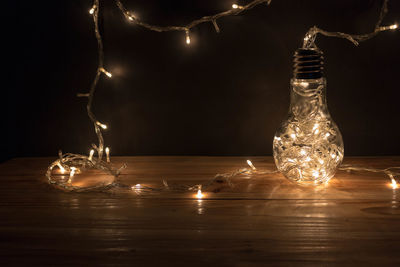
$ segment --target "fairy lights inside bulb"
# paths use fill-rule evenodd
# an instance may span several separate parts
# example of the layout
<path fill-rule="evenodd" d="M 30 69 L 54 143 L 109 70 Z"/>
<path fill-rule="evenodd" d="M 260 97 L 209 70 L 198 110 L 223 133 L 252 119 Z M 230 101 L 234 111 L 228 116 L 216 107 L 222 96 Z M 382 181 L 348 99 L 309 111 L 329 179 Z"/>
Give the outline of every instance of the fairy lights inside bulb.
<path fill-rule="evenodd" d="M 109 164 L 110 161 L 110 151 L 109 147 L 106 147 L 105 150 L 106 155 L 106 159 Z"/>
<path fill-rule="evenodd" d="M 205 196 L 204 195 L 201 190 L 200 188 L 197 192 L 196 197 L 197 199 L 201 199 Z"/>
<path fill-rule="evenodd" d="M 92 149 L 91 148 L 88 159 L 90 161 L 92 161 L 93 156 L 95 151 Z"/>
<path fill-rule="evenodd" d="M 254 170 L 256 170 L 256 168 L 250 160 L 247 160 L 247 164 Z"/>
<path fill-rule="evenodd" d="M 65 173 L 65 168 L 60 164 L 62 163 L 58 162 L 57 165 L 59 168 L 61 173 Z"/>
<path fill-rule="evenodd" d="M 70 175 L 69 178 L 68 183 L 71 183 L 76 171 L 76 168 L 75 167 L 71 167 Z"/>

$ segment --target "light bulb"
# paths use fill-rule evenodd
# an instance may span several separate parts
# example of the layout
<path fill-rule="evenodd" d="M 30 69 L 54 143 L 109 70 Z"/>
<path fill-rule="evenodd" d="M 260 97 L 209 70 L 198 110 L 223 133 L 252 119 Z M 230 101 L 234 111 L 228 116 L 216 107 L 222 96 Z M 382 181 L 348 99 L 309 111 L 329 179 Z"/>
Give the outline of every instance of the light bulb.
<path fill-rule="evenodd" d="M 109 164 L 110 161 L 110 151 L 109 147 L 106 147 L 105 149 L 106 155 L 106 159 Z"/>
<path fill-rule="evenodd" d="M 322 51 L 315 49 L 298 49 L 295 54 L 294 65 L 294 77 L 291 81 L 291 100 L 289 112 L 287 119 L 281 125 L 275 135 L 273 143 L 273 153 L 275 162 L 278 169 L 282 174 L 290 180 L 306 185 L 315 185 L 328 182 L 334 175 L 343 158 L 344 148 L 341 134 L 337 126 L 330 116 L 327 106 L 326 99 L 326 81 L 323 75 L 322 70 L 323 60 Z"/>
<path fill-rule="evenodd" d="M 186 32 L 186 43 L 188 46 L 191 42 L 189 32 L 189 30 L 186 30 L 185 34 Z"/>
<path fill-rule="evenodd" d="M 95 151 L 92 149 L 91 148 L 88 159 L 90 161 L 92 161 L 93 157 Z"/>

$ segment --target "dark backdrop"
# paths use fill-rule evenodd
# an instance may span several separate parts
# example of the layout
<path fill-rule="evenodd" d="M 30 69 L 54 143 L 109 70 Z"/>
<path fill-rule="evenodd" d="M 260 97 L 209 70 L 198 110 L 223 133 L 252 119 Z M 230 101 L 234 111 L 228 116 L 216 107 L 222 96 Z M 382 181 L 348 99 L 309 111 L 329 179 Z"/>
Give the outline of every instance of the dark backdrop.
<path fill-rule="evenodd" d="M 289 101 L 289 82 L 292 75 L 292 54 L 301 45 L 303 36 L 310 26 L 317 25 L 326 30 L 356 33 L 365 33 L 372 30 L 377 19 L 381 1 L 351 0 L 330 1 L 308 0 L 273 0 L 271 6 L 261 5 L 239 16 L 224 18 L 218 21 L 222 33 L 217 34 L 210 23 L 198 26 L 191 31 L 192 44 L 186 47 L 184 34 L 180 32 L 159 33 L 149 31 L 129 23 L 124 19 L 112 0 L 101 0 L 101 26 L 105 50 L 105 65 L 114 75 L 113 79 L 101 78 L 94 101 L 94 111 L 98 118 L 110 127 L 104 134 L 106 144 L 111 147 L 113 155 L 272 155 L 271 145 L 274 132 L 287 113 Z M 56 156 L 59 148 L 66 152 L 87 153 L 92 142 L 97 140 L 85 109 L 86 99 L 75 97 L 78 92 L 86 92 L 95 74 L 97 62 L 97 46 L 93 32 L 93 23 L 88 11 L 92 3 L 88 0 L 69 0 L 65 1 L 23 1 L 12 3 L 3 12 L 13 17 L 5 27 L 11 30 L 13 50 L 3 51 L 12 66 L 8 84 L 4 86 L 2 160 L 16 156 Z M 384 32 L 357 47 L 347 40 L 319 37 L 317 43 L 325 54 L 329 110 L 343 133 L 346 155 L 399 155 L 399 108 L 400 32 Z M 143 20 L 153 24 L 183 24 L 201 16 L 216 13 L 231 7 L 232 0 L 173 0 L 124 0 L 125 5 Z M 391 1 L 384 25 L 400 22 L 400 1 Z"/>

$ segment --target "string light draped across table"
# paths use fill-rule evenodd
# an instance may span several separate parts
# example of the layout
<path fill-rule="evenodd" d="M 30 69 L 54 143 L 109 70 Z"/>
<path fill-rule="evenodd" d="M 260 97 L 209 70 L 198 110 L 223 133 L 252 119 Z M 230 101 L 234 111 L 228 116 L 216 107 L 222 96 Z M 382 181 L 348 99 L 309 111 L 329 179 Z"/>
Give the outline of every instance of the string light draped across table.
<path fill-rule="evenodd" d="M 99 79 L 102 74 L 106 75 L 108 78 L 112 78 L 112 73 L 106 70 L 104 63 L 103 43 L 98 23 L 99 18 L 100 4 L 100 0 L 94 0 L 92 7 L 89 10 L 89 14 L 93 17 L 94 31 L 98 47 L 98 64 L 96 74 L 93 80 L 88 93 L 79 93 L 77 97 L 86 97 L 88 101 L 86 106 L 88 115 L 93 124 L 98 141 L 98 144 L 93 144 L 88 156 L 86 155 L 59 152 L 59 158 L 50 164 L 46 174 L 49 183 L 60 189 L 67 191 L 81 192 L 96 191 L 108 191 L 114 188 L 122 188 L 140 193 L 151 191 L 173 190 L 180 191 L 192 190 L 197 192 L 196 198 L 200 198 L 203 196 L 202 191 L 215 182 L 225 182 L 231 186 L 230 178 L 244 174 L 248 175 L 255 174 L 267 174 L 279 172 L 276 170 L 259 170 L 249 161 L 247 162 L 250 168 L 243 168 L 231 173 L 218 174 L 207 183 L 190 186 L 172 186 L 168 185 L 167 181 L 163 181 L 163 185 L 159 188 L 144 187 L 139 184 L 131 186 L 125 185 L 118 180 L 119 175 L 126 165 L 124 164 L 116 169 L 112 164 L 110 158 L 110 148 L 104 146 L 104 142 L 102 131 L 107 129 L 107 125 L 98 120 L 92 111 L 93 99 Z M 272 0 L 254 0 L 245 5 L 240 5 L 234 2 L 231 9 L 209 16 L 202 17 L 182 26 L 160 26 L 150 24 L 141 20 L 130 11 L 126 9 L 121 0 L 114 0 L 117 7 L 128 21 L 152 31 L 160 32 L 173 31 L 180 31 L 184 33 L 184 39 L 187 45 L 191 44 L 190 35 L 190 30 L 195 27 L 203 23 L 211 23 L 218 34 L 221 31 L 216 21 L 224 17 L 238 15 L 261 4 L 270 5 Z M 329 32 L 321 29 L 315 26 L 311 28 L 304 37 L 303 48 L 316 48 L 315 42 L 317 34 L 321 34 L 330 37 L 337 37 L 349 40 L 356 45 L 375 36 L 382 31 L 393 30 L 398 29 L 398 25 L 381 26 L 384 18 L 388 10 L 387 5 L 389 0 L 384 0 L 382 6 L 379 18 L 373 32 L 366 34 L 350 34 L 339 32 Z M 83 173 L 89 170 L 98 170 L 112 177 L 111 181 L 103 182 L 88 186 L 74 184 L 74 178 L 76 174 Z M 342 165 L 338 170 L 355 171 L 361 171 L 378 172 L 386 174 L 391 180 L 393 188 L 397 187 L 396 176 L 400 175 L 400 167 L 396 167 L 384 169 L 378 169 L 348 165 Z M 106 152 L 106 160 L 102 159 Z"/>

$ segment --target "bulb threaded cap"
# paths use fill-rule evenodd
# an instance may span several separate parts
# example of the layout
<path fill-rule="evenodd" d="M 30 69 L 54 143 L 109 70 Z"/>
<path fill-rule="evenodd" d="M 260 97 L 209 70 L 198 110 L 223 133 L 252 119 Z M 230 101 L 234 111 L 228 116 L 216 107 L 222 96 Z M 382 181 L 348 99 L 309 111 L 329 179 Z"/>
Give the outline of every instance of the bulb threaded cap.
<path fill-rule="evenodd" d="M 323 53 L 321 50 L 313 48 L 300 48 L 295 51 L 294 57 L 294 77 L 297 79 L 320 79 L 323 75 Z"/>

